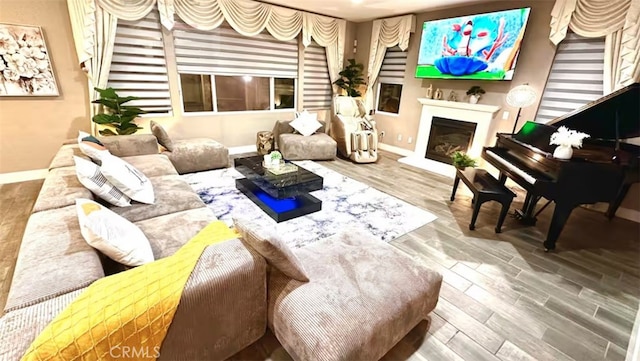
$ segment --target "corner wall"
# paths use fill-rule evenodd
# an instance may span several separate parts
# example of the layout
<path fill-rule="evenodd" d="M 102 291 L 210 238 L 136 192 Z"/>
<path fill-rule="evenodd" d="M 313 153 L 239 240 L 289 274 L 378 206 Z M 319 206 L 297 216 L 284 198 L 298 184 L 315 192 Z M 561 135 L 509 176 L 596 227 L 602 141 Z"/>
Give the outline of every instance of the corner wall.
<path fill-rule="evenodd" d="M 76 59 L 66 1 L 62 0 L 0 0 L 0 22 L 13 24 L 38 26 L 42 28 L 60 95 L 56 97 L 0 97 L 0 174 L 47 168 L 51 160 L 64 140 L 77 136 L 78 130 L 89 131 L 89 122 L 88 95 L 86 83 L 86 75 L 81 71 Z"/>

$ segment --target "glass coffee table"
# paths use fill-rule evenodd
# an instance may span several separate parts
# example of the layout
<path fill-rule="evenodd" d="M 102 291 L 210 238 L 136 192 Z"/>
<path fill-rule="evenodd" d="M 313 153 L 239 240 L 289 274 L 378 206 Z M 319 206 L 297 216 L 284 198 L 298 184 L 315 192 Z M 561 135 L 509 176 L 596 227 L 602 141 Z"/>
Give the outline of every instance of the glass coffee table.
<path fill-rule="evenodd" d="M 296 165 L 297 169 L 283 174 L 275 174 L 262 166 L 263 156 L 250 156 L 252 157 L 235 158 L 234 163 L 235 169 L 246 177 L 236 180 L 236 188 L 243 193 L 278 223 L 315 212 L 321 210 L 322 202 L 308 193 L 323 189 L 323 178 L 303 168 Z M 292 163 L 287 162 L 287 167 L 294 167 Z"/>

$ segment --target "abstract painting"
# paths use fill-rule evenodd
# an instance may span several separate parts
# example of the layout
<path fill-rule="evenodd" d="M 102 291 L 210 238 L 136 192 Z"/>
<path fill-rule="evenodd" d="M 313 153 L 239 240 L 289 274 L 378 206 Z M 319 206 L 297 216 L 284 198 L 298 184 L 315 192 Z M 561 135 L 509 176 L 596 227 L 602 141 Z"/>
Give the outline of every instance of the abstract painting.
<path fill-rule="evenodd" d="M 58 90 L 41 27 L 6 24 L 0 24 L 0 96 L 58 96 Z"/>

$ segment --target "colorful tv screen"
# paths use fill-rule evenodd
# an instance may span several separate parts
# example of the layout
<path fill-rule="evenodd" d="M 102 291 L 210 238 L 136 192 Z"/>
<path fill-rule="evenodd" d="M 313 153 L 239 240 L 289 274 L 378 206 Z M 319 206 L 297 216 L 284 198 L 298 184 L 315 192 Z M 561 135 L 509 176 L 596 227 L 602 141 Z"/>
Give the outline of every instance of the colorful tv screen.
<path fill-rule="evenodd" d="M 512 79 L 530 11 L 530 7 L 468 16 L 424 22 L 416 74 L 417 78 L 467 79 L 486 80 L 508 80 Z"/>

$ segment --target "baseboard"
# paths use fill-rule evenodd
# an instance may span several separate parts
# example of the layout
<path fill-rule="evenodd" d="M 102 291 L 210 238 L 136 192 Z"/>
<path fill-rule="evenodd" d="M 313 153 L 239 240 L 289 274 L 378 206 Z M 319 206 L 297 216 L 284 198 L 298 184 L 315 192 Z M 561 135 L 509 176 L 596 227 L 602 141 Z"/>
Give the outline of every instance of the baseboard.
<path fill-rule="evenodd" d="M 240 146 L 234 147 L 230 147 L 229 150 L 229 154 L 232 155 L 241 154 L 243 153 L 256 152 L 256 145 L 254 144 L 252 145 Z"/>
<path fill-rule="evenodd" d="M 379 149 L 391 152 L 406 157 L 411 156 L 415 153 L 413 151 L 398 147 L 390 145 L 383 143 L 379 143 L 378 146 Z"/>
<path fill-rule="evenodd" d="M 617 209 L 616 213 L 616 217 L 617 217 L 640 223 L 640 211 L 621 207 Z M 595 210 L 604 213 L 608 210 L 608 203 L 596 203 L 598 204 L 585 205 L 584 207 L 588 209 Z"/>
<path fill-rule="evenodd" d="M 4 184 L 21 182 L 40 179 L 44 179 L 48 173 L 48 169 L 37 169 L 35 170 L 26 171 L 7 173 L 0 173 L 0 184 Z"/>

